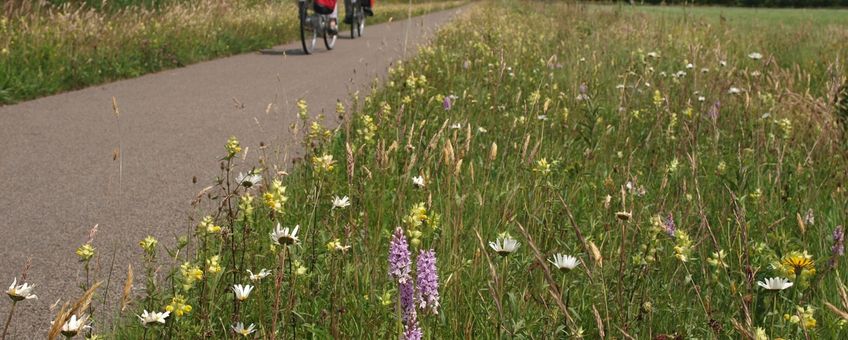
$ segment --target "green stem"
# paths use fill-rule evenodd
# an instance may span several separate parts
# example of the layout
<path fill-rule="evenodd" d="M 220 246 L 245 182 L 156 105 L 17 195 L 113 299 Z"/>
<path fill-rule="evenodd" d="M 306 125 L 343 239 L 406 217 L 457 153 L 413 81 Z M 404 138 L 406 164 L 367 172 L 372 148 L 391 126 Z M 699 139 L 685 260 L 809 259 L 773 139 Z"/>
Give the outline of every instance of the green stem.
<path fill-rule="evenodd" d="M 16 308 L 17 301 L 12 300 L 12 306 L 10 309 L 10 311 L 5 324 L 4 327 L 2 335 L 0 335 L 0 340 L 5 340 L 8 330 Z"/>

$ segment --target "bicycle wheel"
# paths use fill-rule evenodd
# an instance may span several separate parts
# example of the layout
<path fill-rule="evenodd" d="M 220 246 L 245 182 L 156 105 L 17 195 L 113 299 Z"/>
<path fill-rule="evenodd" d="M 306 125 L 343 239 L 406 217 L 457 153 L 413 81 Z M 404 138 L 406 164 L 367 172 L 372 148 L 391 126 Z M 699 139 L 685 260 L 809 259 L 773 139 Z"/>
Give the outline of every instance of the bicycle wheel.
<path fill-rule="evenodd" d="M 314 50 L 315 46 L 317 43 L 317 32 L 311 22 L 315 17 L 309 15 L 308 10 L 308 5 L 306 1 L 299 1 L 300 33 L 304 54 L 311 54 Z"/>
<path fill-rule="evenodd" d="M 325 46 L 328 50 L 332 50 L 334 46 L 338 36 L 338 32 L 334 33 L 331 33 L 329 29 L 329 23 L 327 23 L 327 25 L 323 33 L 323 38 Z"/>

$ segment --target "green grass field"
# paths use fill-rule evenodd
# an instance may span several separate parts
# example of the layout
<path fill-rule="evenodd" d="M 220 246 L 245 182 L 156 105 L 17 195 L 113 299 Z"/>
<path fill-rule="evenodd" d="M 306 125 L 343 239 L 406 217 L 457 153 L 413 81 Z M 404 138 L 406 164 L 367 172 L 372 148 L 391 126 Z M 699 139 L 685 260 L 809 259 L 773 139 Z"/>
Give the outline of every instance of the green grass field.
<path fill-rule="evenodd" d="M 308 103 L 299 103 L 301 122 L 291 129 L 309 152 L 295 167 L 280 173 L 266 153 L 258 163 L 241 163 L 242 147 L 235 137 L 220 149 L 225 163 L 219 177 L 195 202 L 197 229 L 178 239 L 179 249 L 167 249 L 149 240 L 141 243 L 147 268 L 135 276 L 147 289 L 121 297 L 130 306 L 115 326 L 95 325 L 92 332 L 118 338 L 232 336 L 235 324 L 254 325 L 257 338 L 451 338 L 724 339 L 839 339 L 848 336 L 848 298 L 843 251 L 848 202 L 846 190 L 848 94 L 845 11 L 827 12 L 826 23 L 802 19 L 805 11 L 700 9 L 644 8 L 496 1 L 480 3 L 442 30 L 416 57 L 393 68 L 383 86 L 357 97 L 356 106 L 337 109 L 344 122 L 335 130 L 310 117 Z M 134 314 L 144 311 L 171 312 L 163 324 L 142 325 Z M 256 287 L 242 302 L 231 291 L 234 284 Z M 495 251 L 489 242 L 519 242 L 518 248 Z M 299 228 L 294 240 L 290 230 L 273 233 L 276 225 Z M 576 261 L 553 262 L 556 254 L 574 255 Z M 237 174 L 250 172 L 262 177 L 245 180 L 236 180 Z M 438 296 L 433 295 L 433 267 L 438 271 Z M 268 278 L 250 277 L 262 269 L 270 270 Z M 83 306 L 58 317 L 60 325 Z M 730 18 L 721 24 L 718 12 Z"/>

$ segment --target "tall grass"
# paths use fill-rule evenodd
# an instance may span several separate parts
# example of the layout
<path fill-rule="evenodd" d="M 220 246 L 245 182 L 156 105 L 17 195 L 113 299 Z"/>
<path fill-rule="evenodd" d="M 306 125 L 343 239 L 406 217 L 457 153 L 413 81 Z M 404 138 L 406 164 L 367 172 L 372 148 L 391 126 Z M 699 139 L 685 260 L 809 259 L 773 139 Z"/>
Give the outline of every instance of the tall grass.
<path fill-rule="evenodd" d="M 339 107 L 342 126 L 327 130 L 320 116 L 311 119 L 308 103 L 298 102 L 300 120 L 290 131 L 301 140 L 307 154 L 286 172 L 270 162 L 272 148 L 262 147 L 259 163 L 245 163 L 236 137 L 223 145 L 221 173 L 195 200 L 196 226 L 170 250 L 144 240 L 146 267 L 170 270 L 147 270 L 145 290 L 126 294 L 133 302 L 112 334 L 119 338 L 229 336 L 235 324 L 253 325 L 259 338 L 410 338 L 411 330 L 421 327 L 425 338 L 661 338 L 844 338 L 848 312 L 843 256 L 846 213 L 846 141 L 835 111 L 846 102 L 845 47 L 823 48 L 836 42 L 834 35 L 814 35 L 796 46 L 810 49 L 824 68 L 809 67 L 794 54 L 768 48 L 792 37 L 772 35 L 773 42 L 757 40 L 763 32 L 711 25 L 700 19 L 659 19 L 655 14 L 571 5 L 500 1 L 481 4 L 449 25 L 413 59 L 392 67 L 384 86 L 358 98 L 353 107 Z M 440 297 L 438 310 L 405 306 L 433 301 L 413 292 L 423 289 L 421 251 L 435 250 Z M 132 311 L 172 311 L 163 325 L 141 325 Z M 254 284 L 253 294 L 242 302 L 230 291 L 234 284 Z M 780 292 L 759 287 L 774 276 L 793 283 Z M 516 240 L 518 248 L 496 252 L 489 241 Z M 554 254 L 575 255 L 577 263 L 554 265 Z M 270 276 L 252 281 L 250 274 L 268 268 Z M 404 260 L 407 243 L 413 265 Z M 404 273 L 414 282 L 411 295 Z M 298 224 L 297 242 L 289 236 Z M 277 224 L 290 230 L 273 233 Z M 827 27 L 841 33 L 846 27 Z"/>

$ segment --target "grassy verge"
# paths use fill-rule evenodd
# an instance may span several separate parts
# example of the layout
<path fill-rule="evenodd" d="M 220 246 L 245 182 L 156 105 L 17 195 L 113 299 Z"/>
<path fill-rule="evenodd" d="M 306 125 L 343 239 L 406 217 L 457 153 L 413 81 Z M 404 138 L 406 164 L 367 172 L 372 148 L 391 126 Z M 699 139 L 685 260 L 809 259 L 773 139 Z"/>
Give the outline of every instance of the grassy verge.
<path fill-rule="evenodd" d="M 195 201 L 197 227 L 178 240 L 176 249 L 167 249 L 148 239 L 141 244 L 145 254 L 144 290 L 129 290 L 121 300 L 131 302 L 113 333 L 117 338 L 228 336 L 239 323 L 256 328 L 253 336 L 264 338 L 342 337 L 417 338 L 419 328 L 427 338 L 756 338 L 844 338 L 848 303 L 845 298 L 844 229 L 846 218 L 846 142 L 835 103 L 847 103 L 845 52 L 834 35 L 813 35 L 796 45 L 812 52 L 829 73 L 824 75 L 791 52 L 769 49 L 770 43 L 785 44 L 793 37 L 731 25 L 715 26 L 702 19 L 602 8 L 520 2 L 521 6 L 498 1 L 479 6 L 447 27 L 413 59 L 392 69 L 384 89 L 375 89 L 353 107 L 337 109 L 344 123 L 330 131 L 310 117 L 308 103 L 299 102 L 301 120 L 291 131 L 302 139 L 308 155 L 287 173 L 276 170 L 264 154 L 258 164 L 240 162 L 242 149 L 234 137 L 222 149 L 222 173 Z M 161 324 L 142 325 L 132 311 L 172 312 Z M 243 301 L 231 289 L 236 284 L 255 288 Z M 783 290 L 760 287 L 780 280 Z M 557 254 L 574 256 L 574 260 L 553 261 Z M 768 19 L 749 18 L 767 27 Z M 771 34 L 774 41 L 752 39 Z M 793 27 L 801 35 L 809 25 Z M 269 276 L 254 275 L 267 268 Z"/>
<path fill-rule="evenodd" d="M 130 7 L 106 13 L 92 9 L 82 10 L 67 7 L 9 19 L 0 17 L 0 104 L 6 104 L 125 78 L 133 77 L 169 68 L 178 67 L 221 56 L 257 50 L 297 39 L 296 1 L 204 1 L 176 2 L 159 10 L 136 7 Z M 369 23 L 377 23 L 393 18 L 405 18 L 408 12 L 408 5 L 394 2 L 376 6 L 377 17 L 369 18 Z M 457 6 L 461 1 L 414 2 L 411 15 L 416 15 Z"/>

